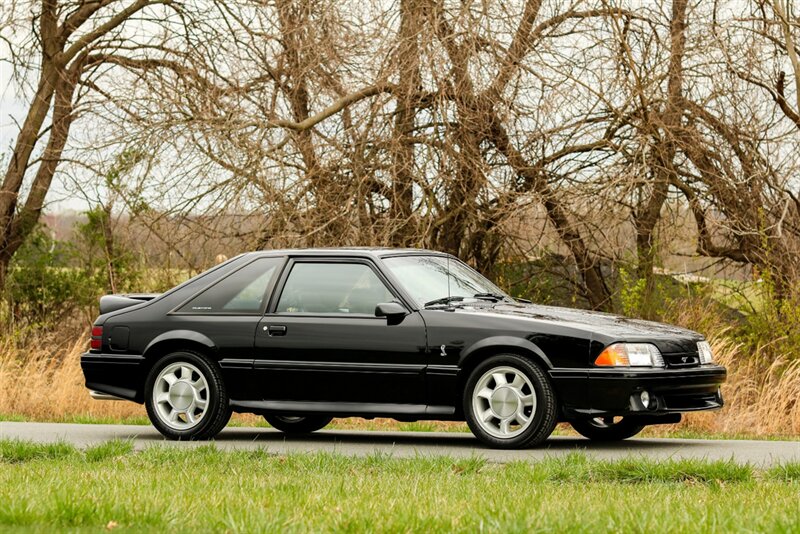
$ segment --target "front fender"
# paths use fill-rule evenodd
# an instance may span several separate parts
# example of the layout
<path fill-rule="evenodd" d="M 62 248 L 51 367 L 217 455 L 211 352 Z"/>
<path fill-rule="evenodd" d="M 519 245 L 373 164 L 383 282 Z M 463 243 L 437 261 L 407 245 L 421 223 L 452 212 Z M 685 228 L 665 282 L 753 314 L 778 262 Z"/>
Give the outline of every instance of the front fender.
<path fill-rule="evenodd" d="M 462 368 L 467 361 L 483 352 L 488 351 L 496 352 L 497 350 L 510 349 L 516 352 L 522 351 L 538 361 L 542 365 L 547 369 L 552 369 L 553 365 L 542 350 L 534 343 L 527 339 L 513 336 L 492 336 L 478 341 L 461 352 L 459 360 L 459 368 Z"/>

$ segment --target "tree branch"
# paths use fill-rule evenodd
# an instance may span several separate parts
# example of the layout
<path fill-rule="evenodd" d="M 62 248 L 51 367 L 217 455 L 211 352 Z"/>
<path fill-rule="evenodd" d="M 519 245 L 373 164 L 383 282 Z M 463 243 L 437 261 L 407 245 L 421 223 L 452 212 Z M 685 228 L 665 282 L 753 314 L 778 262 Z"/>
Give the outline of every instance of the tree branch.
<path fill-rule="evenodd" d="M 267 121 L 266 128 L 284 128 L 296 131 L 302 131 L 310 129 L 319 123 L 341 111 L 345 108 L 361 100 L 384 93 L 390 93 L 394 91 L 395 87 L 393 84 L 383 83 L 366 87 L 358 91 L 339 98 L 320 112 L 307 118 L 303 121 L 297 122 L 281 119 Z M 259 124 L 251 124 L 254 126 L 259 126 Z"/>
<path fill-rule="evenodd" d="M 93 30 L 84 35 L 74 42 L 60 57 L 62 64 L 66 64 L 70 61 L 82 50 L 96 40 L 106 35 L 125 22 L 134 14 L 142 9 L 151 5 L 164 4 L 171 4 L 173 0 L 138 0 L 116 14 L 110 19 Z"/>

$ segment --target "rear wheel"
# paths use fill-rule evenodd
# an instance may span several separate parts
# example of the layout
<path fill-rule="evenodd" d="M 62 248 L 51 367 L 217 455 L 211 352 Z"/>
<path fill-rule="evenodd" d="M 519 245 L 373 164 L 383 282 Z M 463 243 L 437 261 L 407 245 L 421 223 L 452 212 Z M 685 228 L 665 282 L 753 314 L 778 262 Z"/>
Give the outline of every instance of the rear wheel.
<path fill-rule="evenodd" d="M 289 434 L 304 434 L 313 432 L 322 429 L 331 422 L 332 418 L 324 416 L 298 416 L 276 415 L 271 414 L 263 416 L 267 422 L 275 428 Z"/>
<path fill-rule="evenodd" d="M 557 405 L 552 386 L 542 369 L 524 357 L 513 354 L 501 354 L 488 359 L 473 370 L 466 383 L 463 400 L 463 407 L 467 422 L 474 435 L 484 443 L 495 448 L 523 448 L 540 444 L 551 434 L 556 424 Z"/>
<path fill-rule="evenodd" d="M 224 383 L 216 364 L 202 354 L 189 351 L 180 351 L 169 354 L 155 363 L 148 376 L 145 388 L 145 404 L 149 418 L 156 429 L 167 438 L 175 440 L 203 440 L 212 438 L 224 428 L 232 415 Z"/>
<path fill-rule="evenodd" d="M 620 441 L 634 436 L 641 432 L 645 426 L 637 423 L 629 418 L 621 417 L 603 417 L 597 418 L 571 421 L 570 424 L 578 433 L 587 438 L 597 441 Z"/>

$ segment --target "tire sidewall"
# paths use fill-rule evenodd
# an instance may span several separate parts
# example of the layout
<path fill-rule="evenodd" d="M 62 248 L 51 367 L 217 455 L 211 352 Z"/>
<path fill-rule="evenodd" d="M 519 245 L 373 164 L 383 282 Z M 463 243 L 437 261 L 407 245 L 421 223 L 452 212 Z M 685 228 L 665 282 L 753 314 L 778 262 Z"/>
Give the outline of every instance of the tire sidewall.
<path fill-rule="evenodd" d="M 621 441 L 633 437 L 642 431 L 646 427 L 628 419 L 623 417 L 621 421 L 612 426 L 604 428 L 595 426 L 588 420 L 583 420 L 571 421 L 570 423 L 574 430 L 586 438 L 596 441 Z"/>
<path fill-rule="evenodd" d="M 306 434 L 314 432 L 323 428 L 332 421 L 332 417 L 317 415 L 305 415 L 301 420 L 295 421 L 288 421 L 280 419 L 280 415 L 268 414 L 263 416 L 267 422 L 274 428 L 288 434 Z"/>
<path fill-rule="evenodd" d="M 202 439 L 212 428 L 218 420 L 217 414 L 219 410 L 227 408 L 227 399 L 222 382 L 219 378 L 220 374 L 214 366 L 205 356 L 189 351 L 175 351 L 161 358 L 153 365 L 147 377 L 145 388 L 145 406 L 150 420 L 153 425 L 161 434 L 170 439 L 179 440 L 185 440 Z M 153 402 L 153 391 L 156 379 L 161 371 L 167 366 L 176 362 L 184 362 L 192 364 L 202 372 L 206 379 L 207 386 L 209 391 L 208 404 L 202 420 L 197 426 L 186 430 L 178 430 L 164 424 L 157 414 Z"/>
<path fill-rule="evenodd" d="M 496 448 L 519 448 L 527 446 L 533 441 L 544 425 L 552 425 L 548 419 L 555 416 L 547 412 L 555 408 L 544 405 L 548 399 L 554 400 L 555 396 L 544 372 L 528 359 L 514 354 L 500 354 L 491 357 L 477 365 L 471 372 L 466 382 L 463 397 L 463 409 L 468 426 L 476 437 L 490 446 Z M 531 424 L 521 433 L 511 438 L 498 438 L 487 433 L 477 422 L 473 406 L 473 392 L 478 381 L 489 369 L 501 366 L 508 366 L 522 371 L 530 381 L 536 396 L 536 409 L 532 416 Z"/>

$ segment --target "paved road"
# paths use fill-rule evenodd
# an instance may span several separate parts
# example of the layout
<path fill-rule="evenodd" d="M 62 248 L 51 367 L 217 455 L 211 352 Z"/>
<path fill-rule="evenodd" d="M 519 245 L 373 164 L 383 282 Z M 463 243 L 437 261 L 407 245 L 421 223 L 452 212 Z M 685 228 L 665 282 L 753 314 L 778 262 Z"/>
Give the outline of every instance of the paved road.
<path fill-rule="evenodd" d="M 396 432 L 372 432 L 325 430 L 304 437 L 292 437 L 272 429 L 231 427 L 218 435 L 214 443 L 222 449 L 245 449 L 264 448 L 277 454 L 318 451 L 325 451 L 357 456 L 366 455 L 379 451 L 398 457 L 445 455 L 456 457 L 482 456 L 491 461 L 535 460 L 550 456 L 567 454 L 572 451 L 582 451 L 592 457 L 607 459 L 642 456 L 659 459 L 678 458 L 734 459 L 739 462 L 765 466 L 786 461 L 800 461 L 800 441 L 695 440 L 679 439 L 633 439 L 615 444 L 593 443 L 584 439 L 565 437 L 552 437 L 541 448 L 517 451 L 494 450 L 485 448 L 469 433 Z M 0 438 L 15 438 L 40 442 L 66 441 L 81 448 L 113 439 L 133 439 L 136 450 L 159 444 L 192 448 L 203 443 L 166 441 L 150 426 L 0 422 Z"/>

